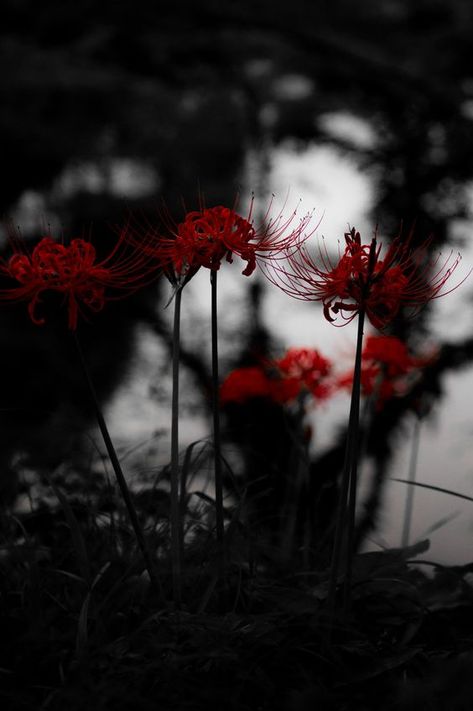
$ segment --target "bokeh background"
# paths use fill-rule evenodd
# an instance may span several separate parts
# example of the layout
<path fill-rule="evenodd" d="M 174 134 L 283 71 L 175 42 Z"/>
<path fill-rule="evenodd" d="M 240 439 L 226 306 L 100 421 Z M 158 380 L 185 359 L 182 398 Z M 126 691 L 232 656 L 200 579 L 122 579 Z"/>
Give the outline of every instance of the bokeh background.
<path fill-rule="evenodd" d="M 171 211 L 194 206 L 202 192 L 208 204 L 233 204 L 237 191 L 243 205 L 252 191 L 262 212 L 275 193 L 275 204 L 312 210 L 321 221 L 316 233 L 335 245 L 349 225 L 356 225 L 368 240 L 377 224 L 380 236 L 394 236 L 403 222 L 422 241 L 431 234 L 435 248 L 464 254 L 459 280 L 473 264 L 473 71 L 471 67 L 472 4 L 467 0 L 384 0 L 304 2 L 188 0 L 178 2 L 95 2 L 4 0 L 0 33 L 0 110 L 2 250 L 7 255 L 7 224 L 11 221 L 31 243 L 47 231 L 67 237 L 89 235 L 106 251 L 114 237 L 114 228 L 132 218 L 155 220 L 163 198 Z M 428 307 L 415 321 L 400 317 L 390 332 L 406 340 L 414 352 L 438 348 L 439 358 L 428 368 L 414 396 L 396 399 L 378 416 L 366 446 L 359 521 L 365 546 L 398 545 L 406 489 L 389 477 L 406 477 L 413 436 L 415 403 L 421 395 L 429 411 L 422 424 L 417 480 L 473 496 L 472 416 L 470 403 L 473 395 L 471 285 L 468 280 L 456 292 Z M 72 350 L 60 321 L 39 329 L 29 322 L 24 304 L 0 309 L 0 355 L 3 378 L 0 393 L 0 486 L 4 499 L 26 507 L 33 473 L 73 460 L 89 463 L 99 445 Z M 170 290 L 164 279 L 132 299 L 111 305 L 80 329 L 91 367 L 122 455 L 154 470 L 168 461 L 168 419 L 170 396 L 171 313 L 164 309 Z M 313 346 L 343 366 L 349 365 L 354 346 L 353 328 L 336 329 L 324 322 L 319 305 L 291 301 L 256 275 L 246 280 L 236 263 L 220 279 L 222 375 L 240 363 L 256 343 L 280 354 L 288 346 Z M 208 436 L 209 381 L 208 274 L 199 273 L 185 290 L 183 320 L 183 444 Z M 431 558 L 454 563 L 471 559 L 473 503 L 432 491 L 417 490 L 411 539 L 422 537 L 431 527 Z M 310 413 L 314 434 L 311 446 L 314 472 L 335 487 L 349 398 L 340 395 Z"/>

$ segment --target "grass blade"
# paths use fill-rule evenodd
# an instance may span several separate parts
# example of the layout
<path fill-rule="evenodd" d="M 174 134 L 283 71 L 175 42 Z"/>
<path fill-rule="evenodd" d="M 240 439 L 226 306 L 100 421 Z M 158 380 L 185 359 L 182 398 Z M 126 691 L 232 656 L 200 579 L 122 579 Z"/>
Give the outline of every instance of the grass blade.
<path fill-rule="evenodd" d="M 64 512 L 65 518 L 70 530 L 73 543 L 76 552 L 79 568 L 83 578 L 89 585 L 91 577 L 91 572 L 89 559 L 86 547 L 82 533 L 76 517 L 72 508 L 67 498 L 58 486 L 57 487 L 50 477 L 48 477 L 48 481 L 54 493 L 59 501 Z"/>
<path fill-rule="evenodd" d="M 419 482 L 415 482 L 403 479 L 400 479 L 391 477 L 390 480 L 394 481 L 424 488 L 454 496 L 459 498 L 473 502 L 473 497 L 468 496 L 445 488 L 440 487 Z"/>

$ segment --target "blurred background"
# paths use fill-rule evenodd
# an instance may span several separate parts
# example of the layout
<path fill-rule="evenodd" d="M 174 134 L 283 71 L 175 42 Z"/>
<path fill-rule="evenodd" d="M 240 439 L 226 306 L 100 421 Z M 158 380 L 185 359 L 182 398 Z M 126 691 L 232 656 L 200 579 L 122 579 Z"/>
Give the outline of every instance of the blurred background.
<path fill-rule="evenodd" d="M 173 214 L 182 214 L 182 203 L 194 208 L 202 192 L 208 205 L 233 204 L 238 191 L 243 215 L 251 192 L 262 215 L 274 193 L 276 206 L 295 207 L 302 198 L 301 213 L 314 208 L 318 231 L 334 249 L 348 227 L 355 225 L 369 241 L 375 228 L 386 239 L 413 225 L 419 243 L 432 234 L 435 250 L 463 252 L 459 281 L 473 265 L 473 72 L 471 68 L 472 4 L 466 0 L 384 0 L 309 2 L 186 0 L 179 2 L 95 2 L 4 0 L 0 32 L 0 139 L 3 173 L 0 201 L 3 219 L 2 254 L 8 255 L 7 224 L 10 220 L 32 244 L 46 231 L 66 238 L 89 235 L 106 251 L 114 238 L 114 228 L 130 219 L 155 221 L 163 198 Z M 417 480 L 473 496 L 472 414 L 470 404 L 473 391 L 473 331 L 470 281 L 424 310 L 416 320 L 400 317 L 390 331 L 407 342 L 413 353 L 438 351 L 438 357 L 424 372 L 414 391 L 387 404 L 366 429 L 359 523 L 360 546 L 399 545 L 406 488 L 389 477 L 406 478 L 420 399 L 426 415 L 422 418 Z M 37 328 L 29 322 L 25 305 L 3 306 L 0 311 L 0 356 L 2 365 L 0 487 L 5 501 L 26 507 L 35 474 L 73 460 L 90 487 L 96 447 L 100 447 L 69 341 L 60 322 Z M 165 465 L 169 458 L 171 309 L 165 310 L 170 288 L 164 279 L 127 301 L 113 303 L 80 329 L 99 394 L 107 408 L 110 429 L 137 480 Z M 293 301 L 255 275 L 247 279 L 238 263 L 225 266 L 220 279 L 221 377 L 259 352 L 281 355 L 289 346 L 317 348 L 343 370 L 350 366 L 355 340 L 352 326 L 338 330 L 323 320 L 319 305 Z M 202 269 L 186 288 L 183 301 L 182 394 L 182 446 L 209 435 L 209 274 Z M 432 529 L 430 558 L 457 564 L 471 559 L 473 503 L 433 491 L 416 490 L 411 541 Z M 342 393 L 308 413 L 313 433 L 310 450 L 316 500 L 334 502 L 348 408 L 348 395 Z M 244 478 L 234 420 L 226 431 L 228 455 Z M 258 434 L 262 450 L 274 440 L 269 417 L 267 430 Z"/>

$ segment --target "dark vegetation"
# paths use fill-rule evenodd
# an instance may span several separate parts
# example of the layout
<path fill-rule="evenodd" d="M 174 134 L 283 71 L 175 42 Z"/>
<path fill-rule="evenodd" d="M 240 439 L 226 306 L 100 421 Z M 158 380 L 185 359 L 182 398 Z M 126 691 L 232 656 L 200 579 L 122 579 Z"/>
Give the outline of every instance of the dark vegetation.
<path fill-rule="evenodd" d="M 93 417 L 63 322 L 51 315 L 45 328 L 31 325 L 24 304 L 0 309 L 0 355 L 3 377 L 0 400 L 1 587 L 0 697 L 3 709 L 137 709 L 403 709 L 472 709 L 473 654 L 471 566 L 429 566 L 429 578 L 411 564 L 427 547 L 358 555 L 355 562 L 353 607 L 330 634 L 324 605 L 338 477 L 342 467 L 345 433 L 341 431 L 332 448 L 309 462 L 309 488 L 287 508 L 294 426 L 275 405 L 226 411 L 227 438 L 241 448 L 245 470 L 237 479 L 228 468 L 227 585 L 218 591 L 211 500 L 203 491 L 181 497 L 186 530 L 183 610 L 171 607 L 167 472 L 152 466 L 159 440 L 134 464 L 136 505 L 159 561 L 162 598 L 153 595 L 106 464 L 94 453 L 85 434 Z M 91 232 L 105 250 L 114 228 L 131 214 L 154 220 L 160 195 L 172 210 L 195 205 L 199 188 L 209 204 L 232 203 L 250 150 L 257 158 L 259 190 L 264 189 L 272 146 L 288 138 L 334 145 L 374 177 L 376 197 L 372 220 L 391 233 L 414 222 L 420 240 L 432 232 L 437 247 L 458 248 L 454 238 L 469 239 L 460 221 L 471 217 L 467 189 L 473 173 L 473 79 L 470 68 L 473 9 L 468 1 L 301 2 L 216 2 L 41 2 L 5 0 L 0 31 L 0 150 L 4 166 L 0 206 L 6 220 L 34 193 L 70 236 Z M 147 326 L 171 352 L 173 338 L 161 314 L 165 299 L 160 283 L 80 324 L 80 334 L 101 400 L 106 404 L 128 370 L 138 325 Z M 472 338 L 443 346 L 412 392 L 388 404 L 365 437 L 365 455 L 374 462 L 373 488 L 358 523 L 358 547 L 375 525 L 387 467 L 402 422 L 424 397 L 432 404 L 441 399 L 445 374 L 472 363 Z M 272 338 L 260 316 L 258 286 L 234 366 L 253 363 L 258 355 L 271 352 Z M 331 133 L 320 117 L 341 110 L 370 121 L 377 141 L 366 149 Z M 183 348 L 182 362 L 207 408 L 211 374 L 204 355 Z M 130 161 L 151 176 L 132 192 L 117 189 L 112 178 L 119 161 Z M 189 480 L 205 470 L 211 448 L 199 442 L 183 453 L 183 476 Z M 414 322 L 399 318 L 393 332 L 415 346 L 429 330 L 428 310 Z M 311 81 L 312 91 L 295 98 L 277 88 L 279 79 L 298 74 Z M 37 225 L 22 224 L 23 235 L 34 242 L 43 233 Z M 80 177 L 86 169 L 95 173 L 95 186 Z M 289 550 L 285 533 L 291 520 L 295 525 Z M 27 497 L 31 507 L 17 507 Z"/>

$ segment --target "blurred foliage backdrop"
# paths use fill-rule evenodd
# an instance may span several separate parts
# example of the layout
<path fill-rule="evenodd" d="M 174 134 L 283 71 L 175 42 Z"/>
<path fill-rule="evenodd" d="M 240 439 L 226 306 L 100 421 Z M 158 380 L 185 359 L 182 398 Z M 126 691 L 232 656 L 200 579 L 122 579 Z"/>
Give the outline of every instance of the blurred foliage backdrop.
<path fill-rule="evenodd" d="M 3 174 L 0 200 L 3 217 L 20 221 L 24 236 L 36 240 L 45 229 L 40 220 L 26 218 L 34 212 L 52 223 L 52 230 L 76 237 L 91 230 L 99 246 L 114 236 L 108 226 L 125 222 L 129 211 L 153 219 L 161 196 L 173 210 L 183 199 L 192 207 L 200 188 L 209 204 L 232 202 L 237 186 L 264 191 L 272 148 L 288 138 L 307 144 L 328 144 L 351 157 L 371 176 L 375 189 L 373 220 L 387 233 L 414 222 L 420 239 L 433 232 L 437 245 L 471 237 L 464 227 L 471 216 L 471 183 L 473 171 L 473 73 L 471 69 L 472 4 L 467 0 L 364 0 L 356 4 L 345 0 L 293 1 L 267 0 L 131 1 L 3 0 L 0 33 L 0 140 Z M 0 356 L 4 380 L 0 402 L 2 490 L 10 498 L 16 485 L 15 468 L 19 452 L 50 468 L 75 450 L 70 432 L 80 433 L 90 417 L 60 323 L 41 329 L 30 325 L 24 305 L 0 311 Z M 83 326 L 83 337 L 102 399 L 110 396 L 126 371 L 137 323 L 149 324 L 168 348 L 171 336 L 159 315 L 163 306 L 154 289 L 110 308 Z M 376 484 L 360 532 L 371 527 L 390 446 L 388 437 L 422 391 L 439 397 L 444 373 L 471 360 L 473 345 L 469 338 L 461 344 L 445 347 L 412 396 L 397 400 L 379 416 L 367 446 L 376 464 Z M 331 118 L 341 112 L 368 121 L 375 138 L 365 146 L 334 130 Z M 183 351 L 183 361 L 204 393 L 210 383 L 206 362 L 198 353 Z M 339 441 L 313 465 L 333 479 L 342 457 L 343 432 Z M 396 332 L 414 344 L 428 329 L 428 311 L 421 328 L 401 319 Z M 245 336 L 264 349 L 270 337 L 255 317 L 256 328 Z M 249 154 L 256 167 L 253 186 L 244 184 Z M 241 340 L 242 356 L 248 361 L 251 345 Z M 252 302 L 256 317 L 261 295 L 254 293 Z"/>

